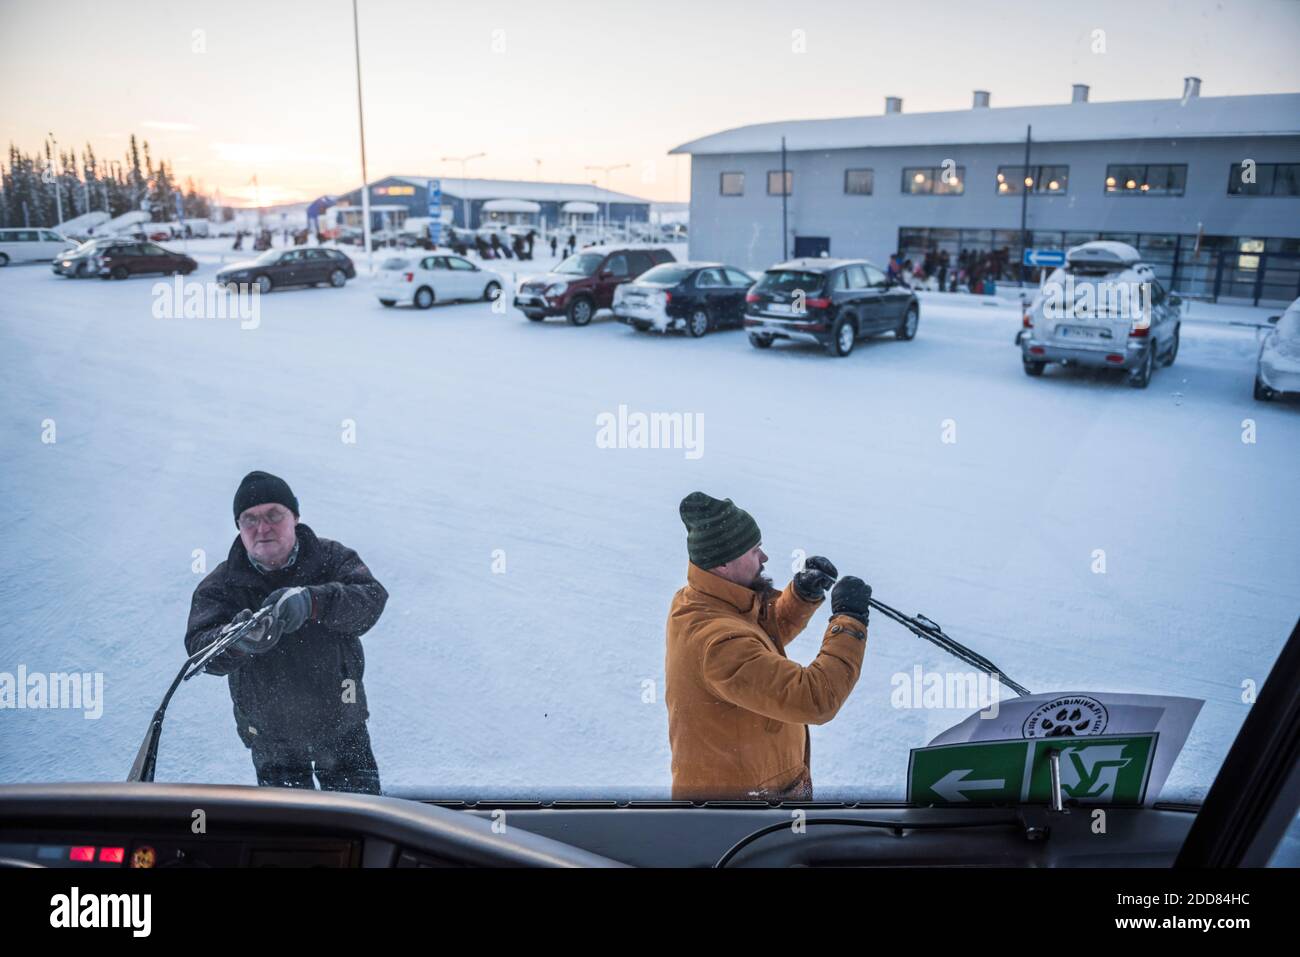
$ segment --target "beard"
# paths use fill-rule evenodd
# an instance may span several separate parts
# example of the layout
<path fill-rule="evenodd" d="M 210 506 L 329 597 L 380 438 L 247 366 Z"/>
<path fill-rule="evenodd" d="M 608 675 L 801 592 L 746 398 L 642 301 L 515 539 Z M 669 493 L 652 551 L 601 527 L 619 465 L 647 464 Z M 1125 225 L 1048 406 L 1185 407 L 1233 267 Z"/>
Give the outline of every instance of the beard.
<path fill-rule="evenodd" d="M 765 594 L 770 591 L 774 590 L 773 582 L 771 578 L 763 574 L 763 569 L 760 567 L 750 584 L 750 588 L 757 593 L 761 595 Z"/>

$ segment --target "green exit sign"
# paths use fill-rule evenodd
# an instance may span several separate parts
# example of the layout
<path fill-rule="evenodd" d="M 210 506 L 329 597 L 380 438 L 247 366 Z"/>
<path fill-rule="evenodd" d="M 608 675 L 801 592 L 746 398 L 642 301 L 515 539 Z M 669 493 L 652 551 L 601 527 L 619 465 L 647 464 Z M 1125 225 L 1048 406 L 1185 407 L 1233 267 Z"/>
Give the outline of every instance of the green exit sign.
<path fill-rule="evenodd" d="M 1142 804 L 1159 734 L 1143 734 L 1045 738 L 953 744 L 912 750 L 909 765 L 909 802 L 916 804 L 1010 803 L 1048 803 L 1051 795 L 1050 751 L 1059 751 L 1062 799 L 1087 804 Z"/>

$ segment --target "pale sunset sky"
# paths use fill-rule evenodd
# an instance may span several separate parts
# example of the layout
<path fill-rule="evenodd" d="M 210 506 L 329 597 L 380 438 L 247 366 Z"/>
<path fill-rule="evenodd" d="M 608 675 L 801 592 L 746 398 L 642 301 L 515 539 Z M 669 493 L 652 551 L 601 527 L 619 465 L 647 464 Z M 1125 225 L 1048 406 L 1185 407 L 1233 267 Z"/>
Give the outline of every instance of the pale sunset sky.
<path fill-rule="evenodd" d="M 1072 82 L 1090 84 L 1092 101 L 1179 97 L 1184 75 L 1201 76 L 1203 96 L 1300 91 L 1300 3 L 1295 0 L 1172 0 L 1078 3 L 933 0 L 923 3 L 636 0 L 464 0 L 358 0 L 369 175 L 460 175 L 462 166 L 441 157 L 486 153 L 464 166 L 469 176 L 591 182 L 658 201 L 689 199 L 689 158 L 666 156 L 668 149 L 701 135 L 755 122 L 881 113 L 885 95 L 901 95 L 907 112 L 968 108 L 974 88 L 990 90 L 993 107 L 1068 102 Z M 131 131 L 150 141 L 152 152 L 231 205 L 252 205 L 255 174 L 264 204 L 300 201 L 356 187 L 361 178 L 351 0 L 0 0 L 0 81 L 4 142 L 34 153 L 50 131 L 64 148 L 90 142 L 101 158 L 120 159 Z M 607 176 L 584 167 L 625 165 Z M 1095 50 L 1097 30 L 1104 31 L 1104 51 Z"/>

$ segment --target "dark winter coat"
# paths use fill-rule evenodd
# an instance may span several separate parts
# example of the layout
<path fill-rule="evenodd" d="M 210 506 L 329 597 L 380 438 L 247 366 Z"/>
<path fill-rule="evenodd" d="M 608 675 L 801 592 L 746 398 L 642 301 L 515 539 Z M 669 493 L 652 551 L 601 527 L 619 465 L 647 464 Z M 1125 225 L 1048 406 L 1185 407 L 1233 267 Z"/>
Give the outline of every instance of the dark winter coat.
<path fill-rule="evenodd" d="M 230 650 L 209 664 L 208 672 L 228 676 L 238 734 L 248 747 L 256 740 L 291 743 L 333 740 L 369 718 L 363 685 L 364 657 L 359 637 L 375 625 L 387 601 L 387 592 L 354 551 L 334 541 L 317 537 L 307 525 L 295 526 L 299 549 L 296 561 L 287 568 L 265 573 L 252 566 L 242 541 L 237 536 L 227 557 L 195 589 L 185 640 L 189 655 L 213 641 L 222 627 L 243 609 L 258 610 L 270 593 L 282 587 L 307 586 L 313 597 L 312 615 L 297 631 L 284 635 L 273 649 L 261 655 L 244 655 Z M 352 694 L 344 683 L 349 679 L 356 685 Z"/>

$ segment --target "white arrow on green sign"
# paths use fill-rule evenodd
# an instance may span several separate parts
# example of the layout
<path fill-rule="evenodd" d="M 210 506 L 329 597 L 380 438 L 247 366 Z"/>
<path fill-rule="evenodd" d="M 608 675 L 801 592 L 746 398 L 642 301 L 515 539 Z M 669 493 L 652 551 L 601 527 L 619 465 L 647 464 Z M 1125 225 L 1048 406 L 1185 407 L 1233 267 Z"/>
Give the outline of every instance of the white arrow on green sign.
<path fill-rule="evenodd" d="M 1009 803 L 1048 803 L 1051 793 L 1049 752 L 1060 751 L 1062 797 L 1082 803 L 1142 804 L 1159 735 L 1150 734 L 1044 738 L 952 744 L 910 751 L 908 802 L 918 804 Z"/>

